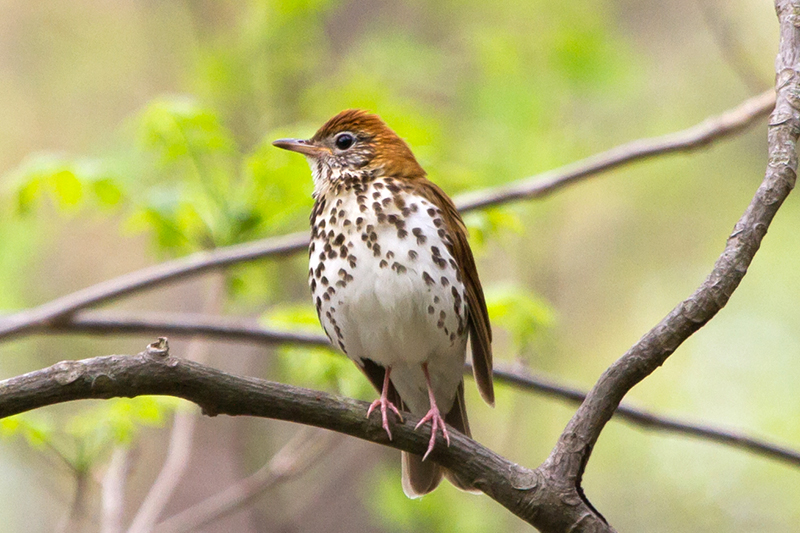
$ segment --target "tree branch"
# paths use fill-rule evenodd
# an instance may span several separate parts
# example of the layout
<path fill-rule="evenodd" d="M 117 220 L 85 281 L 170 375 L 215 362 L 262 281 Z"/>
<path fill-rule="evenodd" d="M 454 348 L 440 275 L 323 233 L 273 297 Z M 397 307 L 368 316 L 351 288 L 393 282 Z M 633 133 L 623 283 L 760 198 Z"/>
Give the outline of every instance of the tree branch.
<path fill-rule="evenodd" d="M 767 91 L 718 116 L 712 117 L 693 127 L 667 135 L 633 141 L 569 165 L 503 186 L 460 195 L 456 199 L 456 203 L 462 212 L 500 205 L 521 199 L 542 197 L 589 177 L 633 162 L 671 153 L 691 151 L 736 133 L 753 124 L 770 110 L 774 101 L 774 91 Z M 156 265 L 109 280 L 51 301 L 40 306 L 16 313 L 0 320 L 0 339 L 32 331 L 43 326 L 52 325 L 78 311 L 165 283 L 220 268 L 267 257 L 284 256 L 306 249 L 309 237 L 303 232 L 198 253 Z"/>
<path fill-rule="evenodd" d="M 0 382 L 0 418 L 49 405 L 82 399 L 101 399 L 147 395 L 171 395 L 197 403 L 207 415 L 255 416 L 290 421 L 327 429 L 376 443 L 419 454 L 427 450 L 427 432 L 413 430 L 419 418 L 409 413 L 393 426 L 393 440 L 389 441 L 377 418 L 365 418 L 368 403 L 334 396 L 325 393 L 249 377 L 235 376 L 191 361 L 174 358 L 154 343 L 148 350 L 135 356 L 113 355 L 75 361 L 63 361 L 50 367 Z M 585 520 L 599 524 L 580 501 L 566 504 L 544 488 L 546 480 L 538 471 L 527 469 L 509 461 L 450 428 L 451 444 L 447 448 L 441 441 L 430 456 L 432 460 L 456 472 L 509 510 L 543 531 L 565 531 L 567 526 Z"/>
<path fill-rule="evenodd" d="M 115 334 L 184 335 L 197 335 L 235 341 L 251 342 L 265 345 L 288 344 L 323 347 L 331 347 L 327 338 L 322 335 L 299 332 L 290 332 L 265 328 L 257 324 L 256 320 L 180 313 L 142 313 L 99 311 L 83 311 L 51 328 L 38 330 L 39 333 L 86 333 L 102 335 Z M 620 404 L 613 416 L 644 429 L 665 431 L 712 441 L 800 467 L 800 451 L 785 447 L 740 433 L 702 424 L 694 424 L 675 418 L 655 414 L 645 410 Z M 528 370 L 510 366 L 496 365 L 494 369 L 494 378 L 496 382 L 580 404 L 586 398 L 587 393 L 558 383 L 549 378 L 531 374 Z M 465 367 L 465 375 L 472 376 L 472 367 L 468 363 Z"/>
<path fill-rule="evenodd" d="M 320 430 L 303 427 L 258 471 L 223 490 L 184 510 L 158 524 L 155 530 L 159 533 L 181 533 L 198 530 L 248 504 L 257 497 L 276 485 L 294 478 L 304 473 L 332 450 L 338 444 L 344 440 L 341 435 Z"/>
<path fill-rule="evenodd" d="M 557 479 L 567 480 L 577 488 L 577 495 L 584 499 L 580 486 L 581 477 L 594 446 L 602 430 L 627 392 L 655 370 L 692 334 L 708 322 L 726 303 L 743 278 L 776 212 L 793 187 L 796 179 L 797 157 L 797 139 L 800 132 L 800 112 L 797 107 L 800 88 L 800 29 L 794 24 L 800 11 L 800 3 L 795 0 L 775 0 L 781 28 L 781 36 L 776 68 L 777 103 L 770 119 L 768 132 L 769 160 L 764 180 L 744 214 L 737 223 L 712 271 L 704 282 L 692 295 L 677 306 L 626 353 L 605 371 L 568 424 L 548 459 L 541 468 Z"/>

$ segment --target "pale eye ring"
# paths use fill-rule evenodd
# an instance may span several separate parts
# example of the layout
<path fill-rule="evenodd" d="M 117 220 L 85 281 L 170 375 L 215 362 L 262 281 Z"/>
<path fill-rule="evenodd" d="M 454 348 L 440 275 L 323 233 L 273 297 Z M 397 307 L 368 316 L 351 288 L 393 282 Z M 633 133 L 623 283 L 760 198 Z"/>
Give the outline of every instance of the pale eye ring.
<path fill-rule="evenodd" d="M 334 143 L 336 147 L 340 150 L 346 150 L 350 148 L 354 144 L 356 139 L 352 134 L 347 132 L 339 133 L 335 138 Z"/>

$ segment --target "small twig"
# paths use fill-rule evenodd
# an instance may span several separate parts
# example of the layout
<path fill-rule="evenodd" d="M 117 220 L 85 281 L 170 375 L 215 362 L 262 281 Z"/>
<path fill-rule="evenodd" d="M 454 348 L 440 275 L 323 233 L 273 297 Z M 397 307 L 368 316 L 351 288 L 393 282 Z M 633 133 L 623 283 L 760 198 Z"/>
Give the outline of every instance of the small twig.
<path fill-rule="evenodd" d="M 767 80 L 762 78 L 747 57 L 747 50 L 742 46 L 741 39 L 737 37 L 729 21 L 724 20 L 725 12 L 722 5 L 718 5 L 717 0 L 698 0 L 697 4 L 701 12 L 703 20 L 719 51 L 722 58 L 749 91 L 755 91 L 762 90 L 767 84 Z M 724 6 L 731 5 L 725 1 Z"/>
<path fill-rule="evenodd" d="M 101 506 L 101 518 L 100 533 L 121 533 L 123 529 L 123 518 L 125 507 L 125 491 L 130 465 L 128 448 L 122 446 L 117 446 L 112 453 L 106 472 L 102 479 Z"/>
<path fill-rule="evenodd" d="M 87 470 L 75 470 L 75 490 L 73 500 L 67 513 L 56 530 L 60 532 L 69 533 L 75 531 L 79 531 L 85 518 L 86 508 L 86 500 L 89 478 Z"/>
<path fill-rule="evenodd" d="M 191 314 L 161 313 L 125 313 L 105 311 L 84 311 L 50 329 L 42 330 L 41 333 L 144 334 L 199 335 L 228 340 L 248 342 L 270 345 L 283 343 L 308 346 L 332 347 L 325 336 L 308 333 L 274 330 L 259 326 L 256 320 Z M 769 458 L 800 466 L 800 451 L 795 450 L 739 433 L 703 424 L 696 424 L 656 414 L 626 405 L 619 405 L 613 417 L 625 420 L 644 429 L 668 431 L 724 444 Z M 495 382 L 508 384 L 526 390 L 539 392 L 579 404 L 585 399 L 587 392 L 565 386 L 545 377 L 534 375 L 525 369 L 495 364 L 494 376 Z M 472 376 L 472 370 L 468 363 L 465 367 L 465 375 Z"/>
<path fill-rule="evenodd" d="M 342 441 L 341 435 L 323 430 L 303 427 L 261 468 L 253 474 L 222 491 L 175 515 L 157 525 L 156 533 L 180 533 L 197 530 L 215 521 L 248 504 L 269 489 L 278 484 L 299 476 L 313 466 L 334 447 Z"/>
<path fill-rule="evenodd" d="M 667 135 L 633 141 L 575 163 L 503 186 L 460 195 L 455 201 L 461 211 L 475 210 L 523 199 L 541 197 L 584 179 L 623 165 L 665 154 L 690 151 L 740 131 L 767 114 L 774 104 L 774 91 L 767 91 L 718 116 L 712 117 L 693 127 Z M 0 339 L 54 325 L 59 321 L 80 310 L 119 298 L 126 295 L 203 272 L 261 258 L 293 254 L 307 247 L 308 237 L 307 233 L 298 233 L 194 254 L 127 274 L 61 297 L 39 306 L 0 319 Z"/>

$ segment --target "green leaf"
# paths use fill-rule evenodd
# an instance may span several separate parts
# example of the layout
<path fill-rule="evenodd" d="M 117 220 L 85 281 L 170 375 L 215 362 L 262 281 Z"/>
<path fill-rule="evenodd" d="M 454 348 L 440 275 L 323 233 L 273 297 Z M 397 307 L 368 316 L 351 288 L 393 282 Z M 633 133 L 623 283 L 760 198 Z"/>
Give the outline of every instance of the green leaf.
<path fill-rule="evenodd" d="M 488 288 L 485 292 L 487 306 L 492 324 L 503 328 L 509 332 L 515 344 L 514 348 L 518 351 L 524 350 L 545 330 L 553 326 L 555 319 L 555 314 L 551 307 L 542 299 L 530 292 L 516 285 L 507 284 Z"/>

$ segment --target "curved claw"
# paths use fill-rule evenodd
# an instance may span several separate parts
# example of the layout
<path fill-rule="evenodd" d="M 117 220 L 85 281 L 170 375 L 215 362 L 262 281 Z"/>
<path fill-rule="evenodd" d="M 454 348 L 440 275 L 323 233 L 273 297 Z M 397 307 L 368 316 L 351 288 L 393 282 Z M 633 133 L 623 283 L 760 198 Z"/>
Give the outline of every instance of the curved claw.
<path fill-rule="evenodd" d="M 371 403 L 367 412 L 367 419 L 375 408 L 380 407 L 382 422 L 382 426 L 388 436 L 389 440 L 392 440 L 392 436 L 388 422 L 388 412 L 389 410 L 393 411 L 401 422 L 403 421 L 402 415 L 394 404 L 390 402 L 387 398 L 382 395 L 380 398 Z"/>
<path fill-rule="evenodd" d="M 415 431 L 426 422 L 431 421 L 431 434 L 427 450 L 422 459 L 424 461 L 433 450 L 435 445 L 437 430 L 441 430 L 448 447 L 450 446 L 449 434 L 447 430 L 445 422 L 440 413 L 438 407 L 434 404 L 428 412 L 415 427 Z"/>

